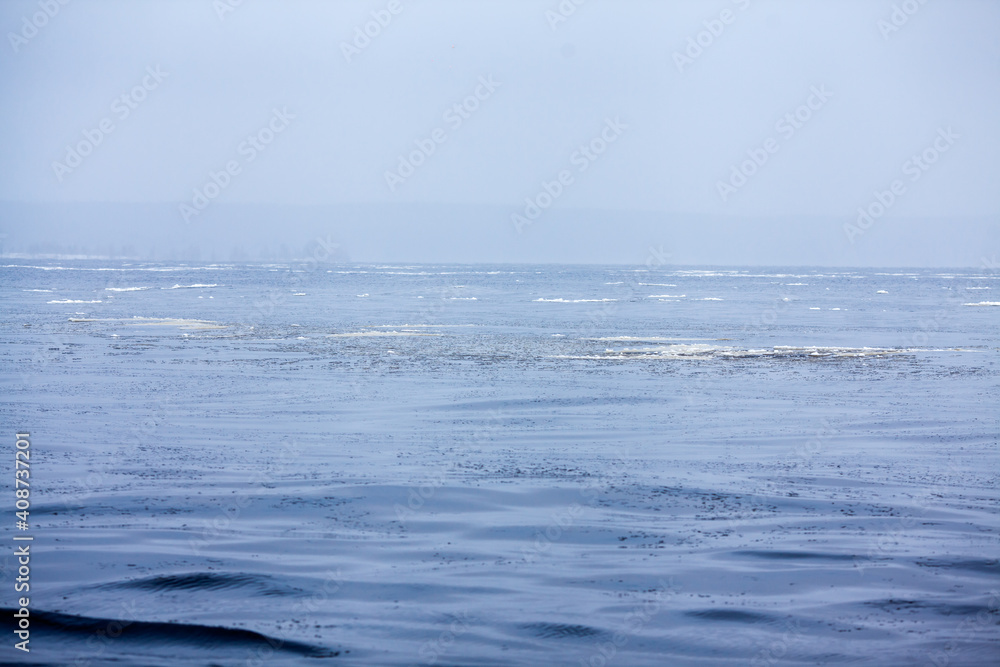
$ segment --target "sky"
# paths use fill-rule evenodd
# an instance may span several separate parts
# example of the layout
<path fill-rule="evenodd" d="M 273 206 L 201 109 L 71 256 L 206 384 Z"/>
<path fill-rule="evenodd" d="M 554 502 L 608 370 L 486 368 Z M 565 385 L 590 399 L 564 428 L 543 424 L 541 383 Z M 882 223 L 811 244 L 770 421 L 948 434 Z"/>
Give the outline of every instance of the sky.
<path fill-rule="evenodd" d="M 252 257 L 300 253 L 318 238 L 334 238 L 354 261 L 467 262 L 630 262 L 657 246 L 681 263 L 974 266 L 996 255 L 1000 241 L 1000 4 L 994 0 L 348 0 L 8 0 L 0 4 L 0 139 L 0 235 L 5 253 L 64 252 L 227 258 L 238 248 Z"/>

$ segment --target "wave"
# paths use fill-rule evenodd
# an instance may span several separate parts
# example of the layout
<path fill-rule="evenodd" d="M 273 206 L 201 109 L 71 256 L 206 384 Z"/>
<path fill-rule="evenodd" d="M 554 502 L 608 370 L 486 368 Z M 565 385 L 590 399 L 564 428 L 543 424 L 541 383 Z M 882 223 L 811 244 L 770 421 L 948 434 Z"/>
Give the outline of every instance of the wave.
<path fill-rule="evenodd" d="M 976 303 L 968 303 L 962 304 L 965 306 L 979 307 L 1000 306 L 1000 302 L 995 302 L 984 301 Z"/>
<path fill-rule="evenodd" d="M 587 625 L 544 622 L 521 624 L 521 629 L 526 630 L 539 638 L 550 639 L 583 639 L 599 637 L 610 633 Z"/>
<path fill-rule="evenodd" d="M 146 577 L 122 582 L 116 582 L 97 586 L 102 590 L 118 589 L 135 589 L 156 592 L 181 591 L 212 591 L 236 589 L 250 589 L 260 595 L 270 596 L 298 594 L 300 590 L 278 584 L 270 577 L 238 573 L 229 574 L 216 572 L 194 572 L 190 573 Z"/>
<path fill-rule="evenodd" d="M 266 651 L 313 658 L 337 657 L 342 651 L 297 641 L 268 636 L 251 630 L 193 624 L 91 617 L 31 610 L 32 629 L 42 645 L 48 646 L 54 643 L 73 641 L 83 642 L 113 632 L 118 656 L 139 650 L 143 654 L 198 650 L 203 651 L 224 651 L 227 656 L 239 649 L 262 649 Z M 0 613 L 9 618 L 18 610 L 12 608 L 0 608 Z"/>

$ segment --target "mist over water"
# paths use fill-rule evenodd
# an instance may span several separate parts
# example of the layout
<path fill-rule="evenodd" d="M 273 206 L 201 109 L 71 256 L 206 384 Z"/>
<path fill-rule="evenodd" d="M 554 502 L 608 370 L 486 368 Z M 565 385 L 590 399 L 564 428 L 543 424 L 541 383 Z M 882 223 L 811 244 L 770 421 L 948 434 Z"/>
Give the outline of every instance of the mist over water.
<path fill-rule="evenodd" d="M 992 0 L 829 2 L 818 0 L 543 1 L 441 0 L 368 2 L 191 0 L 169 2 L 11 0 L 0 7 L 6 54 L 0 61 L 0 83 L 11 102 L 0 109 L 5 149 L 0 155 L 0 254 L 221 262 L 303 259 L 319 238 L 341 245 L 347 259 L 362 262 L 639 263 L 647 245 L 661 246 L 680 264 L 972 267 L 995 255 L 1000 233 L 997 170 L 998 47 L 994 32 L 1000 9 Z"/>

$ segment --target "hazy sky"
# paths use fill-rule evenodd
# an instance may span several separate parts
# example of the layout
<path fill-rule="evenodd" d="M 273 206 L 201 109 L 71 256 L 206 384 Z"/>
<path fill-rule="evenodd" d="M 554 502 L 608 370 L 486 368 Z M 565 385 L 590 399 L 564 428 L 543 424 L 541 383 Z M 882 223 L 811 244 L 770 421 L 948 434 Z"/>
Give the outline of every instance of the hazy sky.
<path fill-rule="evenodd" d="M 197 245 L 199 231 L 233 222 L 221 219 L 232 204 L 321 205 L 481 204 L 490 211 L 467 221 L 472 239 L 513 250 L 499 259 L 518 260 L 517 240 L 540 234 L 548 219 L 590 209 L 662 220 L 665 240 L 679 220 L 751 216 L 752 232 L 793 247 L 774 217 L 802 217 L 802 243 L 830 238 L 847 264 L 859 243 L 887 249 L 900 241 L 878 231 L 917 216 L 954 220 L 949 251 L 973 264 L 978 253 L 994 255 L 1000 209 L 1000 3 L 995 0 L 745 0 L 655 1 L 611 0 L 335 0 L 4 1 L 0 6 L 4 43 L 0 50 L 1 202 L 151 202 L 170 207 L 171 214 L 127 231 L 140 246 L 145 234 L 175 235 Z M 337 219 L 332 230 L 364 249 L 357 258 L 377 260 L 383 225 Z M 0 231 L 24 244 L 33 237 L 7 203 L 0 212 Z M 257 232 L 297 240 L 296 220 L 285 219 Z M 428 219 L 424 241 L 439 248 L 449 242 Z M 406 260 L 441 259 L 415 241 Z M 905 239 L 927 257 L 941 239 Z M 859 206 L 881 216 L 857 230 Z M 604 220 L 607 235 L 628 234 L 629 225 Z M 642 253 L 647 237 L 615 240 Z M 687 229 L 688 243 L 709 244 Z M 39 235 L 52 236 L 52 225 L 38 225 Z"/>

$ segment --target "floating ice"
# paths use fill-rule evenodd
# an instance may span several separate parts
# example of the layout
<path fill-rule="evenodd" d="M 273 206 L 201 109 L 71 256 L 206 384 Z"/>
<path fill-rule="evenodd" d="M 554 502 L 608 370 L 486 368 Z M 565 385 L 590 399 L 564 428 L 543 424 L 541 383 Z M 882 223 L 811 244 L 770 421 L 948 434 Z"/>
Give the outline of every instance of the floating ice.
<path fill-rule="evenodd" d="M 383 337 L 406 336 L 441 336 L 444 334 L 436 333 L 428 333 L 412 331 L 363 331 L 359 332 L 349 332 L 343 333 L 327 334 L 327 338 L 347 338 L 370 337 Z"/>
<path fill-rule="evenodd" d="M 552 299 L 539 298 L 534 301 L 537 302 L 566 303 L 602 302 L 613 302 L 618 300 L 616 299 L 607 298 L 599 299 L 579 299 L 569 300 L 560 298 Z"/>
<path fill-rule="evenodd" d="M 724 359 L 817 359 L 826 358 L 833 359 L 870 357 L 883 358 L 911 351 L 897 348 L 796 346 L 775 346 L 771 348 L 747 349 L 694 343 L 638 348 L 606 349 L 603 354 L 577 355 L 555 355 L 549 358 L 588 360 L 625 360 L 634 359 L 657 360 L 701 360 Z"/>

